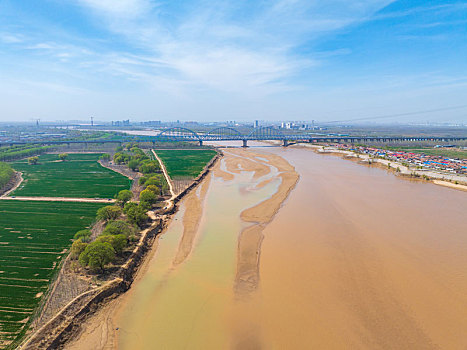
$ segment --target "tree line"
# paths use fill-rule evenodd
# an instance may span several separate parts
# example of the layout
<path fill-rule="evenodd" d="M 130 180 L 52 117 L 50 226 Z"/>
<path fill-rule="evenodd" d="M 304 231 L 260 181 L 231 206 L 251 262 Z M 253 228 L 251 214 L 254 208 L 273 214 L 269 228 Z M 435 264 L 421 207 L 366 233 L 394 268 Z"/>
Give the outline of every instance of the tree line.
<path fill-rule="evenodd" d="M 118 147 L 113 157 L 113 162 L 118 165 L 127 165 L 129 169 L 142 173 L 144 175 L 138 179 L 138 184 L 144 188 L 148 188 L 151 185 L 150 190 L 158 194 L 162 195 L 168 192 L 168 185 L 161 171 L 159 161 L 152 159 L 140 148 L 132 144 L 129 144 L 124 147 Z M 144 196 L 150 196 L 149 192 L 145 192 Z M 159 194 L 157 190 L 153 186 L 159 187 Z"/>
<path fill-rule="evenodd" d="M 14 146 L 10 147 L 0 148 L 0 161 L 10 161 L 27 157 L 38 155 L 44 153 L 52 148 L 52 146 L 46 146 L 29 145 L 25 146 Z"/>
<path fill-rule="evenodd" d="M 0 163 L 0 190 L 9 183 L 9 182 L 14 175 L 15 172 L 14 171 L 9 164 L 1 162 Z"/>
<path fill-rule="evenodd" d="M 160 172 L 160 164 L 148 156 L 140 148 L 129 145 L 124 149 L 119 147 L 113 158 L 114 164 L 125 164 L 132 170 L 142 172 L 143 176 L 138 180 L 143 189 L 139 195 L 139 202 L 133 201 L 133 193 L 129 190 L 121 190 L 116 197 L 116 204 L 102 207 L 97 212 L 96 217 L 97 221 L 104 222 L 105 226 L 101 234 L 94 238 L 91 229 L 78 231 L 75 235 L 71 250 L 71 258 L 78 261 L 81 266 L 95 273 L 102 273 L 106 267 L 122 257 L 129 245 L 136 242 L 138 232 L 146 225 L 149 218 L 147 214 L 160 199 L 161 195 L 168 189 L 164 178 Z M 111 155 L 103 155 L 100 160 L 109 161 Z"/>

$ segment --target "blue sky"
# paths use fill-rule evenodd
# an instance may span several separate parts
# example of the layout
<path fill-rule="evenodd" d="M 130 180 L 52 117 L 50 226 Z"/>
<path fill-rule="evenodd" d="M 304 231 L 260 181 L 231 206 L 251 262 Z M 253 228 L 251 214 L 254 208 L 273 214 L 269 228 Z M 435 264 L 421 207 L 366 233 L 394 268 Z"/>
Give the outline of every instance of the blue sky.
<path fill-rule="evenodd" d="M 422 113 L 379 120 L 399 122 L 426 121 L 467 122 L 467 1 L 442 1 L 340 0 L 201 1 L 103 0 L 0 0 L 0 121 L 41 119 L 46 120 L 87 119 L 90 115 L 100 120 L 132 119 L 137 120 L 249 120 L 258 119 L 281 120 L 343 120 L 426 111 Z"/>

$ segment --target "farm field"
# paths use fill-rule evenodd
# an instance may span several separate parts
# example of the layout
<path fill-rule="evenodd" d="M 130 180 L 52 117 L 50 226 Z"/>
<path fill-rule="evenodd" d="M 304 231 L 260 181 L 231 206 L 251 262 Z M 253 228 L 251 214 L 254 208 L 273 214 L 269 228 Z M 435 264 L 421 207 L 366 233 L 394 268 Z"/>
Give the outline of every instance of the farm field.
<path fill-rule="evenodd" d="M 163 161 L 169 175 L 173 180 L 179 179 L 196 178 L 201 172 L 208 162 L 215 156 L 217 152 L 213 150 L 154 150 L 161 159 Z"/>
<path fill-rule="evenodd" d="M 58 154 L 44 154 L 39 157 L 39 162 L 35 165 L 29 165 L 26 160 L 15 162 L 11 164 L 14 169 L 23 173 L 24 183 L 10 195 L 21 196 L 60 197 L 83 198 L 113 198 L 120 190 L 129 189 L 130 185 L 128 178 L 107 168 L 102 167 L 97 161 L 101 154 L 69 154 L 68 159 L 64 162 L 58 160 Z"/>
<path fill-rule="evenodd" d="M 56 272 L 61 258 L 65 256 L 65 249 L 70 248 L 71 240 L 75 232 L 88 226 L 94 221 L 96 212 L 104 204 L 86 203 L 42 202 L 26 201 L 0 201 L 0 348 L 4 348 L 8 344 L 21 338 L 31 317 L 41 301 L 41 295 L 47 291 L 51 279 Z"/>
<path fill-rule="evenodd" d="M 389 149 L 395 151 L 401 151 L 422 154 L 452 158 L 467 159 L 467 151 L 459 148 L 438 148 L 428 147 L 424 148 L 404 147 L 386 147 Z"/>

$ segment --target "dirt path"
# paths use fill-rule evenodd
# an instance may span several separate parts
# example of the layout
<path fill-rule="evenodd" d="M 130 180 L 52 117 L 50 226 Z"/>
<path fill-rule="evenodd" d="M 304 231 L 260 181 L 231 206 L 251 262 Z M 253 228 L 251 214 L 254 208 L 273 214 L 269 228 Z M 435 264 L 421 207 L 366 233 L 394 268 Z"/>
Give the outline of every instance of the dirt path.
<path fill-rule="evenodd" d="M 169 190 L 171 195 L 171 199 L 166 200 L 167 206 L 166 208 L 170 210 L 173 205 L 173 201 L 176 196 L 175 192 L 174 191 L 172 180 L 170 178 L 168 174 L 165 166 L 161 159 L 158 156 L 154 150 L 153 149 L 151 150 L 155 157 L 158 161 L 159 162 L 164 175 L 169 186 Z"/>
<path fill-rule="evenodd" d="M 12 197 L 0 197 L 0 200 L 10 200 L 33 201 L 48 201 L 71 202 L 78 202 L 99 203 L 113 203 L 117 200 L 113 199 L 90 198 L 77 198 L 55 197 L 29 197 L 16 196 Z"/>

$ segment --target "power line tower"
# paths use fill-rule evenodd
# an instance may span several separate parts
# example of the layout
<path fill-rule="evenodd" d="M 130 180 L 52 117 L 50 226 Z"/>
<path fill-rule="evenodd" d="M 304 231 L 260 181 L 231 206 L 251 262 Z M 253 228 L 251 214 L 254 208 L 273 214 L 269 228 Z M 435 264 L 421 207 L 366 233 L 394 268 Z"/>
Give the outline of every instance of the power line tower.
<path fill-rule="evenodd" d="M 32 120 L 36 122 L 36 127 L 40 127 L 39 126 L 40 119 L 38 118 L 32 118 Z"/>
<path fill-rule="evenodd" d="M 94 123 L 93 125 L 93 121 L 94 117 L 91 117 L 91 127 L 93 127 Z"/>

